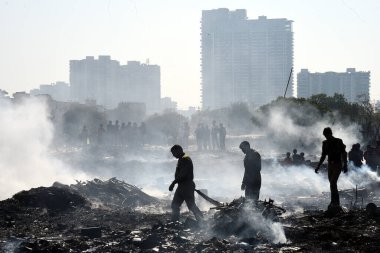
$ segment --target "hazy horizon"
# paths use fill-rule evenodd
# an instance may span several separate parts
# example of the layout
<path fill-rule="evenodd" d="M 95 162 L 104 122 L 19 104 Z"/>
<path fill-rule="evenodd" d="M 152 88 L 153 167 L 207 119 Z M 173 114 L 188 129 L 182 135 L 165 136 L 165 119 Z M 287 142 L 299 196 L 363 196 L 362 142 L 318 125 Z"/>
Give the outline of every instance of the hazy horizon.
<path fill-rule="evenodd" d="M 380 53 L 380 35 L 375 32 L 380 21 L 378 13 L 380 9 L 380 2 L 372 0 L 358 1 L 302 1 L 298 0 L 284 1 L 202 1 L 198 0 L 189 2 L 172 0 L 162 1 L 143 0 L 137 1 L 64 1 L 54 2 L 43 0 L 31 1 L 10 1 L 0 0 L 0 27 L 3 32 L 3 37 L 0 43 L 0 66 L 2 73 L 0 80 L 0 88 L 12 93 L 16 91 L 28 91 L 37 87 L 41 84 L 47 84 L 59 81 L 69 82 L 69 59 L 82 59 L 88 56 L 108 55 L 124 64 L 132 60 L 144 62 L 149 59 L 150 63 L 161 66 L 161 89 L 162 97 L 170 97 L 178 103 L 179 108 L 200 105 L 200 23 L 202 10 L 222 8 L 237 9 L 246 9 L 250 20 L 263 15 L 269 18 L 285 18 L 293 20 L 294 42 L 294 65 L 295 69 L 293 77 L 296 84 L 296 74 L 303 68 L 307 68 L 312 72 L 324 72 L 328 71 L 345 72 L 346 68 L 354 67 L 359 71 L 371 71 L 371 99 L 380 99 L 380 88 L 376 85 L 380 79 L 378 72 L 379 64 L 375 62 Z"/>

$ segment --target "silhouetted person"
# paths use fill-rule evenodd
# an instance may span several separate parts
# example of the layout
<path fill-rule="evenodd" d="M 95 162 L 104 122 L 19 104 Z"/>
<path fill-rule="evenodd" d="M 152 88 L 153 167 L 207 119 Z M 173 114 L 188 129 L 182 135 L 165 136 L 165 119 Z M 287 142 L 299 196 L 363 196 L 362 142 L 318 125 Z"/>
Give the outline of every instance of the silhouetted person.
<path fill-rule="evenodd" d="M 292 160 L 294 165 L 299 165 L 301 162 L 300 156 L 297 152 L 297 149 L 293 149 L 293 151 Z"/>
<path fill-rule="evenodd" d="M 304 154 L 305 156 L 304 152 L 301 152 L 299 156 L 299 164 L 305 164 L 305 159 Z"/>
<path fill-rule="evenodd" d="M 121 129 L 118 128 L 120 128 L 119 121 L 117 120 L 116 119 L 114 127 L 114 131 L 117 132 Z"/>
<path fill-rule="evenodd" d="M 130 147 L 131 147 L 131 142 L 132 136 L 131 138 L 132 132 L 132 123 L 130 122 L 128 122 L 126 126 L 125 133 L 125 137 L 127 146 Z"/>
<path fill-rule="evenodd" d="M 376 155 L 376 168 L 379 168 L 380 166 L 380 140 L 376 141 L 375 153 Z"/>
<path fill-rule="evenodd" d="M 109 121 L 106 127 L 107 132 L 112 132 L 112 130 L 113 126 L 112 121 Z"/>
<path fill-rule="evenodd" d="M 116 119 L 115 124 L 113 127 L 113 144 L 115 145 L 119 145 L 121 144 L 120 131 L 120 127 L 118 119 L 117 121 Z"/>
<path fill-rule="evenodd" d="M 366 161 L 367 166 L 369 167 L 371 171 L 376 171 L 377 168 L 376 163 L 376 154 L 375 150 L 371 145 L 367 145 L 367 149 L 364 153 L 364 158 Z"/>
<path fill-rule="evenodd" d="M 131 144 L 132 148 L 136 149 L 138 145 L 136 144 L 138 144 L 139 136 L 139 131 L 138 126 L 136 122 L 133 122 L 131 130 Z"/>
<path fill-rule="evenodd" d="M 124 146 L 126 145 L 126 126 L 125 122 L 122 122 L 119 132 L 119 137 L 120 139 L 119 141 L 123 147 Z"/>
<path fill-rule="evenodd" d="M 193 172 L 193 164 L 191 158 L 184 153 L 182 147 L 179 145 L 174 145 L 171 149 L 173 156 L 178 159 L 175 174 L 175 179 L 169 187 L 169 191 L 172 191 L 176 183 L 178 185 L 174 195 L 171 206 L 172 210 L 172 220 L 175 221 L 179 220 L 180 212 L 180 207 L 185 200 L 188 208 L 195 216 L 198 221 L 202 220 L 203 216 L 202 212 L 198 208 L 195 203 L 194 193 L 195 189 L 195 184 L 193 180 L 194 177 Z"/>
<path fill-rule="evenodd" d="M 111 145 L 113 140 L 113 126 L 112 121 L 109 121 L 106 127 L 106 141 L 108 145 Z"/>
<path fill-rule="evenodd" d="M 195 131 L 195 135 L 197 143 L 197 149 L 198 151 L 202 150 L 203 143 L 202 142 L 202 126 L 199 122 Z"/>
<path fill-rule="evenodd" d="M 285 159 L 282 161 L 282 165 L 287 166 L 293 165 L 292 164 L 292 160 L 290 156 L 291 154 L 292 153 L 288 152 L 287 151 Z"/>
<path fill-rule="evenodd" d="M 105 130 L 102 123 L 101 125 L 100 123 L 97 133 L 97 139 L 98 145 L 102 145 L 104 142 L 104 138 Z"/>
<path fill-rule="evenodd" d="M 224 124 L 220 123 L 219 128 L 219 142 L 220 148 L 221 150 L 225 150 L 225 144 L 226 132 L 226 128 L 222 125 Z"/>
<path fill-rule="evenodd" d="M 256 151 L 250 148 L 249 142 L 243 141 L 239 147 L 245 155 L 244 162 L 244 166 L 245 170 L 243 179 L 241 187 L 241 190 L 245 190 L 245 198 L 256 201 L 259 199 L 260 190 L 261 186 L 261 158 L 260 154 Z"/>
<path fill-rule="evenodd" d="M 360 150 L 360 144 L 358 143 L 352 145 L 352 149 L 348 152 L 348 160 L 352 162 L 355 167 L 361 167 L 363 163 L 362 164 L 363 158 L 363 151 Z"/>
<path fill-rule="evenodd" d="M 207 124 L 206 124 L 203 129 L 203 145 L 205 150 L 210 149 L 211 149 L 210 140 L 210 131 Z"/>
<path fill-rule="evenodd" d="M 345 148 L 346 147 L 342 140 L 334 137 L 331 128 L 327 127 L 323 130 L 323 134 L 326 139 L 322 144 L 322 154 L 319 163 L 314 171 L 317 173 L 321 165 L 324 161 L 327 155 L 328 157 L 328 167 L 327 165 L 328 173 L 328 178 L 330 183 L 331 197 L 331 202 L 329 207 L 340 206 L 339 193 L 337 187 L 337 182 L 339 177 L 342 170 L 345 174 L 347 171 L 347 154 Z"/>
<path fill-rule="evenodd" d="M 139 127 L 140 143 L 143 146 L 145 144 L 146 134 L 147 133 L 146 126 L 144 122 L 141 122 L 140 126 Z"/>
<path fill-rule="evenodd" d="M 214 150 L 218 150 L 220 148 L 219 145 L 218 137 L 219 129 L 217 125 L 216 126 L 216 122 L 215 119 L 212 123 L 211 133 L 211 137 L 212 149 Z"/>
<path fill-rule="evenodd" d="M 89 134 L 86 126 L 84 125 L 81 131 L 80 136 L 81 141 L 82 145 L 86 145 L 90 143 L 88 143 L 89 141 Z"/>

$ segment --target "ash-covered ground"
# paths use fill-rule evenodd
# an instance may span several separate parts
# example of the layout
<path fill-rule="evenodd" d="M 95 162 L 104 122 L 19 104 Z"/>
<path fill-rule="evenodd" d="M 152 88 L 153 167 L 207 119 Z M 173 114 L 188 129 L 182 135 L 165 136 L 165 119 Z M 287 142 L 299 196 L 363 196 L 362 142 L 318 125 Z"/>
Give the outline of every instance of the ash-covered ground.
<path fill-rule="evenodd" d="M 365 167 L 359 170 L 351 167 L 348 174 L 342 174 L 338 182 L 344 212 L 333 215 L 325 211 L 329 202 L 329 187 L 326 173 L 315 174 L 311 166 L 295 166 L 283 167 L 271 156 L 263 154 L 261 204 L 255 206 L 247 205 L 241 197 L 240 185 L 243 174 L 242 154 L 236 150 L 225 152 L 198 152 L 192 149 L 189 153 L 193 160 L 196 186 L 224 205 L 217 208 L 196 195 L 196 201 L 205 215 L 204 223 L 197 223 L 184 205 L 180 222 L 170 223 L 170 201 L 172 197 L 167 189 L 173 178 L 176 160 L 171 157 L 167 147 L 147 147 L 130 153 L 118 147 L 106 151 L 98 148 L 58 150 L 54 155 L 73 168 L 81 169 L 89 179 L 65 184 L 56 182 L 49 187 L 39 187 L 17 193 L 13 197 L 0 202 L 0 231 L 1 251 L 6 252 L 219 252 L 376 252 L 380 249 L 378 210 L 371 203 L 379 205 L 377 175 Z M 273 204 L 268 204 L 269 197 L 275 200 Z"/>

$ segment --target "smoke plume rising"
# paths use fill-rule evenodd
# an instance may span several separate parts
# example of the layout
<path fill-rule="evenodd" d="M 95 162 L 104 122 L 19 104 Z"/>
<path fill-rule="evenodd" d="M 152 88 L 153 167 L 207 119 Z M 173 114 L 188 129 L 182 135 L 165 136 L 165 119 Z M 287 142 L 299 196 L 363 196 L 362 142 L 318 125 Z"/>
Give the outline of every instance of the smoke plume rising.
<path fill-rule="evenodd" d="M 52 140 L 54 131 L 53 127 L 48 118 L 48 112 L 45 103 L 40 100 L 31 98 L 15 103 L 10 103 L 5 101 L 1 101 L 0 120 L 0 170 L 1 174 L 0 181 L 0 199 L 4 199 L 10 197 L 15 193 L 21 190 L 26 190 L 32 187 L 45 186 L 49 186 L 55 181 L 68 182 L 72 182 L 74 178 L 83 178 L 83 174 L 75 173 L 63 163 L 50 155 L 49 146 Z"/>

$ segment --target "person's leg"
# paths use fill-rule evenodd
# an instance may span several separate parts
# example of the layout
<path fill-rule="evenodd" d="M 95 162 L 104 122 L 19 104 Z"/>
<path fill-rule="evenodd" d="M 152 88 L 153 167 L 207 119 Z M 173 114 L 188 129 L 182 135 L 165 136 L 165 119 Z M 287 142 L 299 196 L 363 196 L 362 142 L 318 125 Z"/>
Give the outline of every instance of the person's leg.
<path fill-rule="evenodd" d="M 337 187 L 337 182 L 340 175 L 342 166 L 338 163 L 329 163 L 328 174 L 328 178 L 330 183 L 331 199 L 331 204 L 340 205 L 339 194 Z"/>
<path fill-rule="evenodd" d="M 249 200 L 258 201 L 259 199 L 260 190 L 261 186 L 261 182 L 257 182 L 256 184 L 248 185 L 246 186 L 245 191 L 245 196 L 247 200 Z"/>
<path fill-rule="evenodd" d="M 188 208 L 194 215 L 197 220 L 200 221 L 203 219 L 203 215 L 202 213 L 195 203 L 195 198 L 194 196 L 195 184 L 193 183 L 189 185 L 184 189 L 183 190 L 183 194 L 186 204 Z"/>
<path fill-rule="evenodd" d="M 203 220 L 203 215 L 202 213 L 195 203 L 194 194 L 193 197 L 187 198 L 185 200 L 186 203 L 188 208 L 194 215 L 196 219 L 196 220 L 201 221 Z"/>
<path fill-rule="evenodd" d="M 180 217 L 180 207 L 182 204 L 184 200 L 184 198 L 183 198 L 178 190 L 178 188 L 175 193 L 171 204 L 172 212 L 172 221 L 178 221 Z"/>

